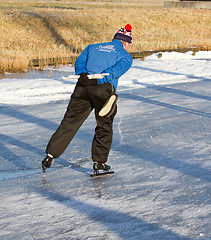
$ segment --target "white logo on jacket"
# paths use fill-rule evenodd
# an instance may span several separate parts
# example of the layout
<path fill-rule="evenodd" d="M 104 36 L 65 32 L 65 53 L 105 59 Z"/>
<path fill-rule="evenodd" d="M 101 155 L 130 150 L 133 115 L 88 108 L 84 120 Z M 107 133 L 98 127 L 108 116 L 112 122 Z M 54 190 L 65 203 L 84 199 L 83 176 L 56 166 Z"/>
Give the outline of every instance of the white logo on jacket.
<path fill-rule="evenodd" d="M 112 52 L 116 52 L 116 50 L 113 45 L 105 45 L 107 46 L 100 45 L 98 49 L 99 51 Z"/>

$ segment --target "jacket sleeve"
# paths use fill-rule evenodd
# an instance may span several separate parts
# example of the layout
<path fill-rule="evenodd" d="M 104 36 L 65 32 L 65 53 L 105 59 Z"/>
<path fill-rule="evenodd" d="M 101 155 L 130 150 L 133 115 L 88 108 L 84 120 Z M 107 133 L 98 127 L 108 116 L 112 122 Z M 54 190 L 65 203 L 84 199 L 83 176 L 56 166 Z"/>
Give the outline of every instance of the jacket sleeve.
<path fill-rule="evenodd" d="M 109 75 L 104 77 L 105 79 L 106 77 L 107 82 L 110 82 L 111 80 L 119 78 L 121 76 L 128 71 L 132 64 L 132 58 L 130 54 L 127 55 L 119 60 L 116 64 L 110 67 L 103 71 L 103 73 L 109 73 Z"/>
<path fill-rule="evenodd" d="M 88 45 L 81 54 L 80 54 L 75 63 L 75 71 L 76 75 L 80 75 L 81 73 L 85 73 L 87 72 L 86 65 L 88 53 Z"/>

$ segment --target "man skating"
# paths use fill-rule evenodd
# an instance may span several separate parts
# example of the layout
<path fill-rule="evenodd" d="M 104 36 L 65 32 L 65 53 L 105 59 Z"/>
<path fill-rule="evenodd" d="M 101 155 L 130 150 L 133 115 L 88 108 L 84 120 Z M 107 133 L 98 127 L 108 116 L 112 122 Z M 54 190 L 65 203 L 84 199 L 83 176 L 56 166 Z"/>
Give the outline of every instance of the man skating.
<path fill-rule="evenodd" d="M 75 73 L 80 76 L 77 83 L 68 105 L 67 110 L 61 123 L 57 130 L 52 136 L 47 146 L 46 151 L 47 156 L 42 162 L 41 167 L 44 173 L 46 169 L 50 167 L 54 159 L 59 157 L 65 150 L 82 124 L 87 118 L 93 109 L 95 109 L 95 116 L 97 124 L 92 144 L 92 159 L 94 163 L 93 166 L 94 171 L 103 170 L 107 171 L 111 168 L 107 163 L 107 161 L 111 146 L 113 133 L 113 120 L 117 110 L 116 104 L 117 98 L 116 91 L 119 77 L 129 70 L 132 64 L 132 58 L 128 51 L 129 47 L 132 42 L 131 25 L 127 24 L 124 28 L 122 28 L 114 35 L 114 39 L 110 42 L 101 43 L 88 45 L 75 62 Z M 105 73 L 109 74 L 101 79 L 89 79 L 89 74 L 95 74 Z"/>

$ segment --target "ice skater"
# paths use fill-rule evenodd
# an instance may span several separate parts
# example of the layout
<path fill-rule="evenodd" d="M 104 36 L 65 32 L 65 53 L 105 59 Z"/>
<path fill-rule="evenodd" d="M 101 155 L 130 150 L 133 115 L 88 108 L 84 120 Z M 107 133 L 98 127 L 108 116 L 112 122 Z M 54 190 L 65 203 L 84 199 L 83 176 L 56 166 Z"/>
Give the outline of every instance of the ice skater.
<path fill-rule="evenodd" d="M 113 133 L 113 119 L 117 112 L 117 108 L 116 104 L 117 100 L 117 96 L 116 91 L 119 77 L 129 70 L 132 64 L 132 57 L 128 52 L 130 45 L 132 42 L 132 26 L 128 24 L 116 32 L 112 41 L 108 42 L 88 45 L 76 60 L 75 65 L 75 71 L 76 75 L 80 75 L 63 119 L 60 125 L 56 131 L 52 136 L 47 146 L 46 151 L 47 156 L 45 158 L 42 162 L 41 167 L 43 172 L 50 167 L 53 162 L 54 158 L 58 158 L 65 150 L 82 124 L 87 118 L 93 109 L 95 109 L 95 116 L 97 125 L 95 129 L 95 133 L 92 144 L 92 151 L 93 168 L 96 173 L 99 170 L 109 171 L 110 167 L 107 163 L 108 156 L 111 148 Z M 109 74 L 101 79 L 89 79 L 89 74 L 97 74 L 106 73 Z"/>

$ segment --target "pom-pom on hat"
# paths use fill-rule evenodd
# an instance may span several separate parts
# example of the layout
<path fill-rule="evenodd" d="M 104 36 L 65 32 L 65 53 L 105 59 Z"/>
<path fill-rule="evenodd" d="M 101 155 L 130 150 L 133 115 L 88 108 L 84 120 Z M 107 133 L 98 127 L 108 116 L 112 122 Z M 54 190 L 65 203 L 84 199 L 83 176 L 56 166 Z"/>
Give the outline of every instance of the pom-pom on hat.
<path fill-rule="evenodd" d="M 128 43 L 132 43 L 132 34 L 131 29 L 132 31 L 132 26 L 129 24 L 126 25 L 126 26 L 118 30 L 114 37 L 114 39 L 122 40 L 128 42 Z"/>

